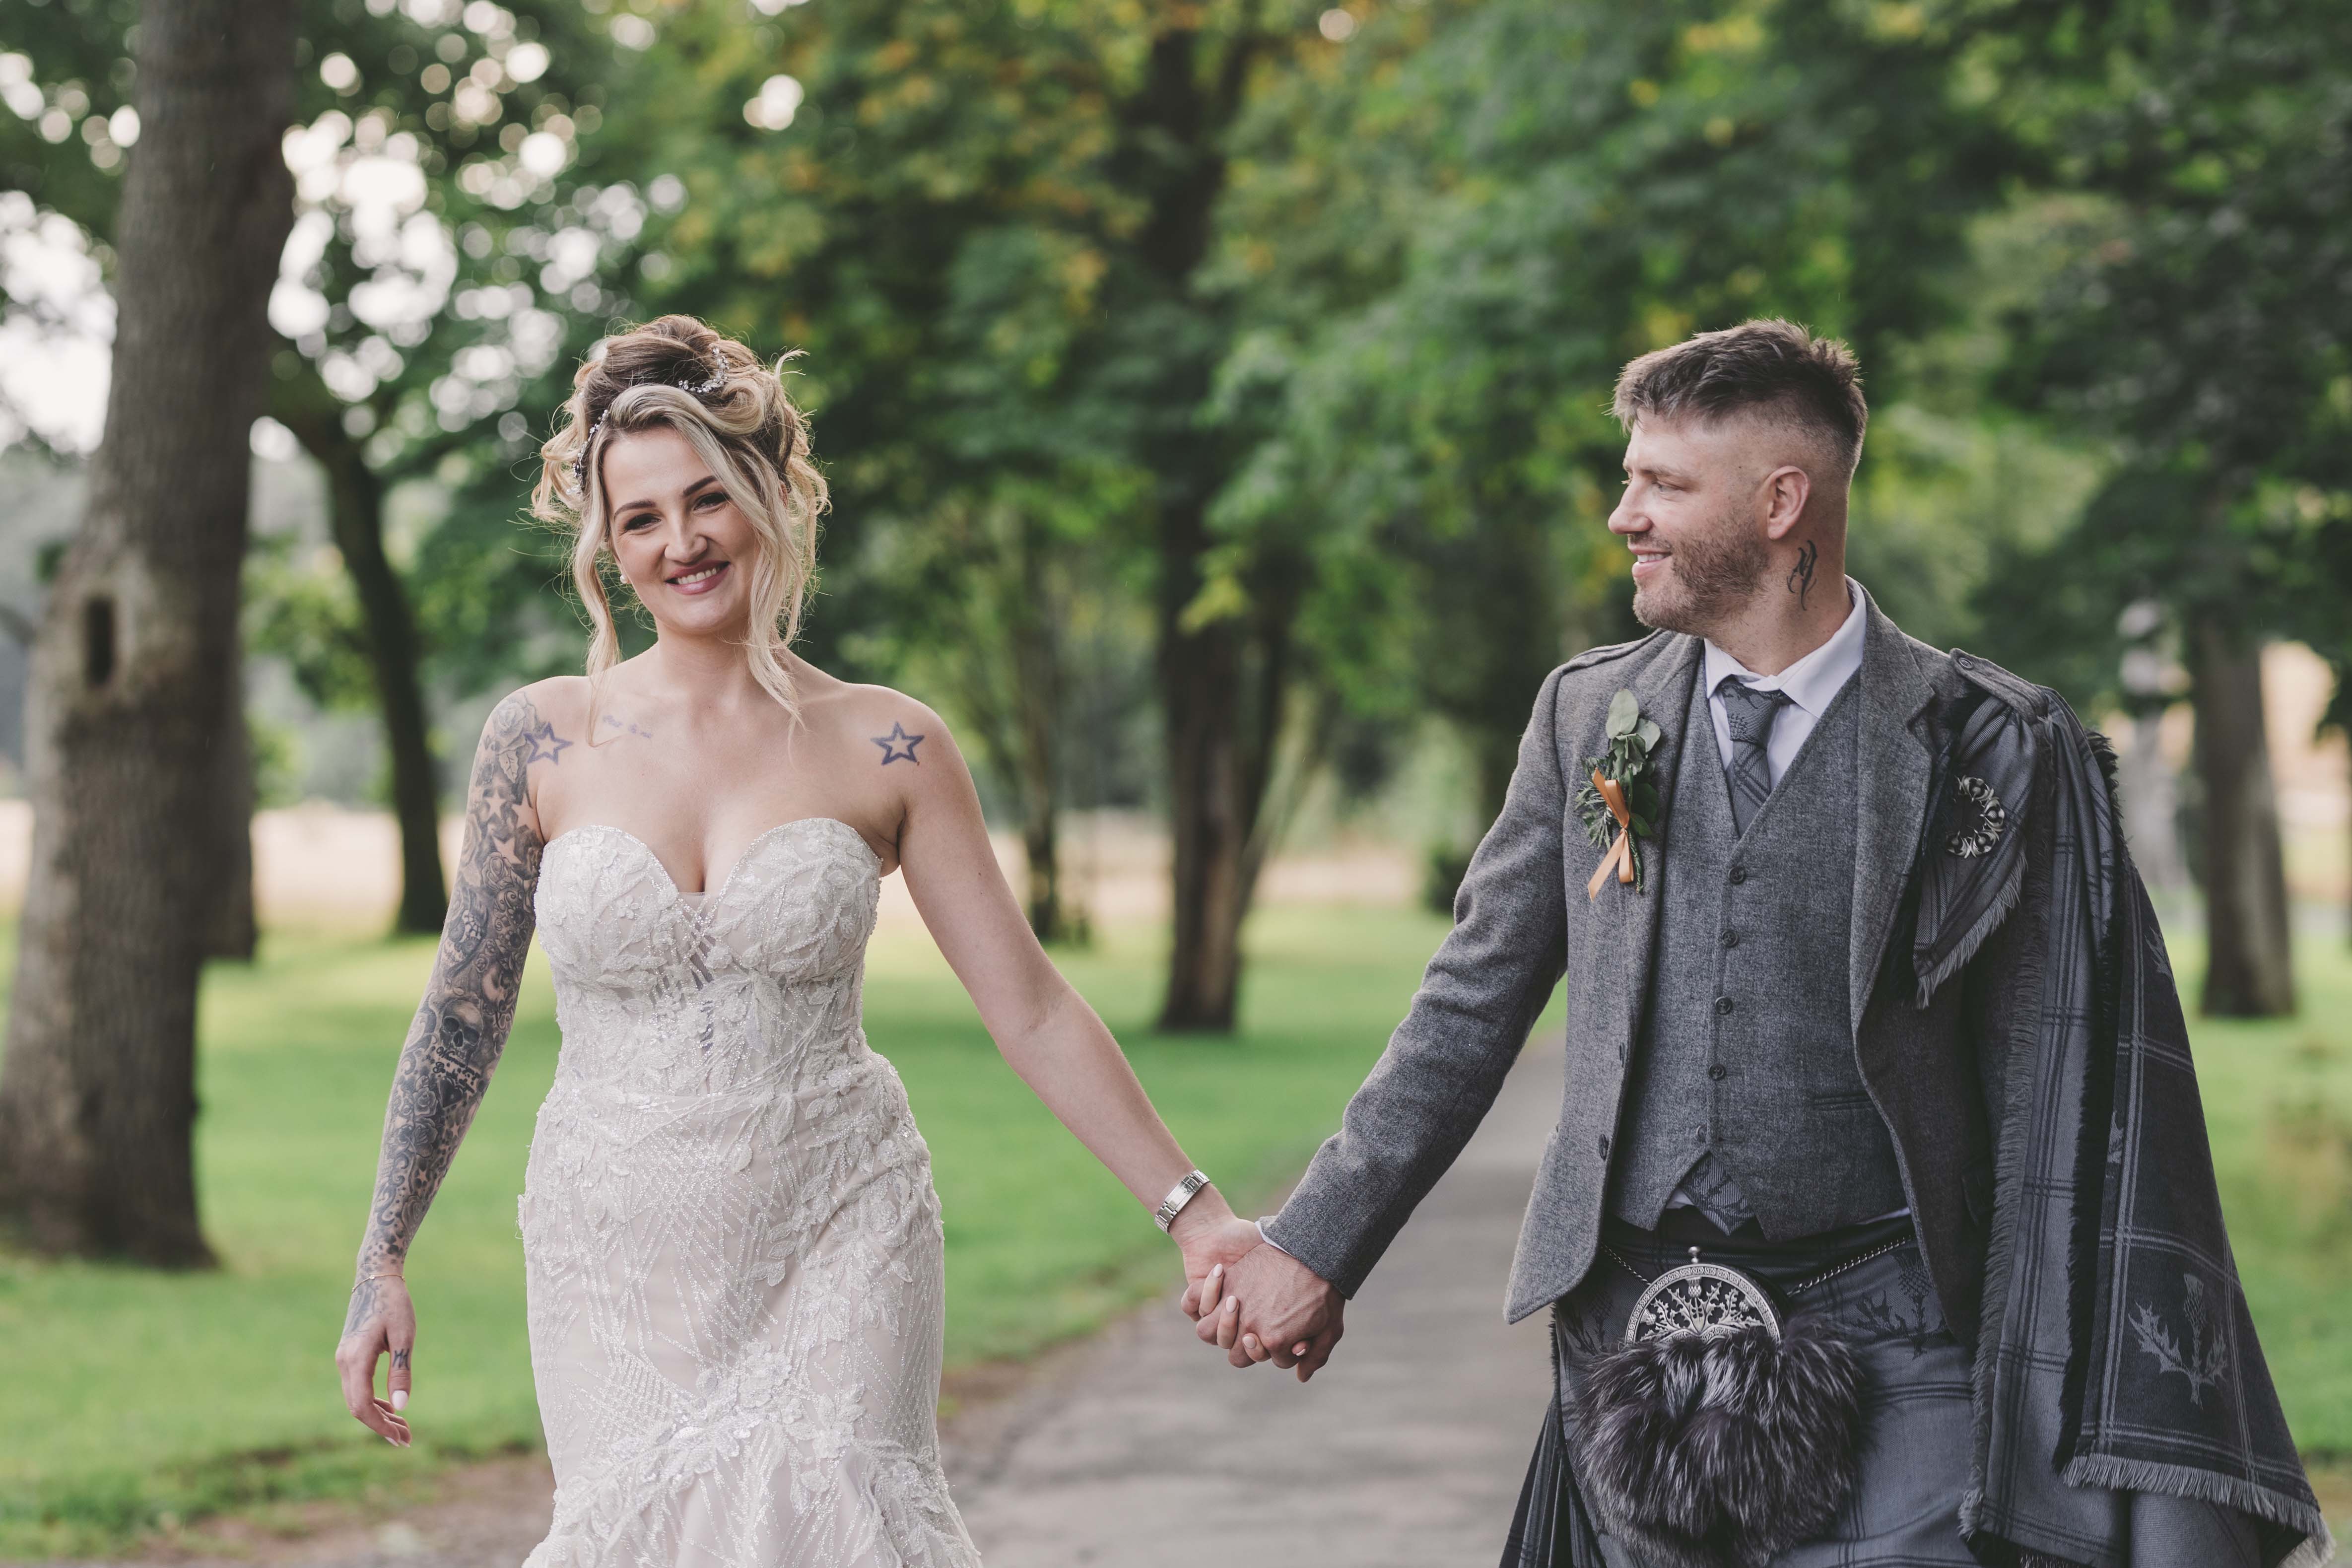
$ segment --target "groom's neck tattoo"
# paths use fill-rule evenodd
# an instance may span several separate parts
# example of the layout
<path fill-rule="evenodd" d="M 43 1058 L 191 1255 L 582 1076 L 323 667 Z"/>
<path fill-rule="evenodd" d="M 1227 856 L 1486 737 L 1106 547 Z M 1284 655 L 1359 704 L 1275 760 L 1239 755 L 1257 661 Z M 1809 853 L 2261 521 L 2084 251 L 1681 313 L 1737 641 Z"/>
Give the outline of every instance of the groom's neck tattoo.
<path fill-rule="evenodd" d="M 572 742 L 560 737 L 527 698 L 518 694 L 499 704 L 487 722 L 470 782 L 463 845 L 435 967 L 400 1057 L 391 1091 L 373 1206 L 359 1259 L 362 1277 L 400 1265 L 478 1108 L 507 1040 L 535 922 L 532 902 L 543 844 L 529 813 L 528 770 L 534 762 L 555 762 Z M 376 1291 L 363 1287 L 352 1300 L 354 1321 L 373 1309 Z"/>
<path fill-rule="evenodd" d="M 1818 556 L 1817 542 L 1809 540 L 1802 545 L 1796 562 L 1789 573 L 1786 584 L 1788 591 L 1799 596 L 1801 611 L 1806 608 L 1810 588 L 1812 584 Z"/>

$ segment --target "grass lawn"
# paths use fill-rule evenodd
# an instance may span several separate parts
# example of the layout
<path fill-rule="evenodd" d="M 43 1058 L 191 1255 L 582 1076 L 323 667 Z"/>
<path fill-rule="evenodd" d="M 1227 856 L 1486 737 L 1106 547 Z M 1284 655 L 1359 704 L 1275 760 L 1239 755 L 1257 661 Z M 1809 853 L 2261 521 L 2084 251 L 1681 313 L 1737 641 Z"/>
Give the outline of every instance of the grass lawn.
<path fill-rule="evenodd" d="M 204 994 L 199 1162 L 206 1227 L 225 1263 L 217 1273 L 181 1277 L 0 1258 L 0 1559 L 95 1552 L 202 1512 L 326 1495 L 394 1501 L 453 1458 L 536 1443 L 513 1205 L 534 1112 L 551 1075 L 558 1041 L 544 970 L 535 965 L 506 1062 L 418 1244 L 409 1272 L 421 1316 L 414 1450 L 398 1454 L 360 1433 L 341 1408 L 330 1363 L 370 1183 L 385 1089 L 431 948 L 274 932 L 257 966 L 216 968 Z M 947 1218 L 950 1364 L 1023 1354 L 1086 1329 L 1175 1277 L 1172 1253 L 1133 1204 L 1002 1066 L 961 990 L 920 933 L 887 932 L 870 954 L 868 1035 L 899 1066 L 932 1152 Z M 1231 1040 L 1155 1037 L 1145 1026 L 1158 996 L 1158 933 L 1119 931 L 1064 965 L 1116 1030 L 1186 1149 L 1245 1204 L 1301 1165 L 1385 1040 L 1444 925 L 1418 913 L 1286 909 L 1255 921 L 1244 1034 Z M 2294 1431 L 2339 1488 L 2352 1442 L 2352 952 L 2315 942 L 2303 950 L 2304 1016 L 2279 1024 L 2198 1026 L 2199 1061 L 2239 1262 Z"/>

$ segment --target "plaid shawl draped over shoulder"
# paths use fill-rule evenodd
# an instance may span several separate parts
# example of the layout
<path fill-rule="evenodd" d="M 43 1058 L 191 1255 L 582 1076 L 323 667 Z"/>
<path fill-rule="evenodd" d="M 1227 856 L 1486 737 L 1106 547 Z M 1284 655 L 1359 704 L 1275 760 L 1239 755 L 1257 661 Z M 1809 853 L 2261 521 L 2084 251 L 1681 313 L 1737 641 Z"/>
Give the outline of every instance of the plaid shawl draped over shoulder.
<path fill-rule="evenodd" d="M 1981 1549 L 2050 1553 L 2073 1562 L 2123 1563 L 2186 1503 L 2228 1507 L 2251 1520 L 2263 1564 L 2304 1568 L 2328 1561 L 2333 1545 L 2286 1425 L 2252 1323 L 2227 1238 L 2185 1023 L 2162 936 L 2121 834 L 2109 749 L 2059 700 L 1963 654 L 1958 665 L 1978 689 L 1950 717 L 1941 795 L 1963 776 L 1987 779 L 2011 808 L 2049 811 L 2043 832 L 2013 832 L 1982 864 L 1927 853 L 1910 956 L 1923 1001 L 2023 898 L 2047 922 L 2011 984 L 2024 987 L 2008 1060 L 1977 1378 L 1978 1455 L 1962 1526 Z M 2030 877 L 2018 847 L 2029 839 L 2051 862 Z M 1929 816 L 1948 831 L 1949 807 Z"/>

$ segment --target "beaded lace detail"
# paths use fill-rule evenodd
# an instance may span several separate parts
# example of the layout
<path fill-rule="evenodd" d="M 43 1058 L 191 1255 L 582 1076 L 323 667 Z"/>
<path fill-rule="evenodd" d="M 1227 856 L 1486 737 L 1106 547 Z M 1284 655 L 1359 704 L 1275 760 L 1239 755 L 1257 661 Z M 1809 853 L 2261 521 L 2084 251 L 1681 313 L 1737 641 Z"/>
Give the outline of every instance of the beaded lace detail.
<path fill-rule="evenodd" d="M 536 895 L 539 935 L 553 971 L 562 1047 L 554 1084 L 540 1114 L 519 1209 L 525 1248 L 532 1363 L 558 1489 L 553 1526 L 526 1568 L 705 1564 L 768 1568 L 963 1568 L 979 1563 L 940 1471 L 935 1420 L 944 1310 L 941 1224 L 928 1157 L 895 1069 L 868 1047 L 860 1022 L 864 953 L 877 908 L 880 863 L 854 827 L 829 817 L 781 824 L 753 842 L 719 888 L 689 903 L 646 846 L 617 827 L 583 826 L 547 846 Z"/>

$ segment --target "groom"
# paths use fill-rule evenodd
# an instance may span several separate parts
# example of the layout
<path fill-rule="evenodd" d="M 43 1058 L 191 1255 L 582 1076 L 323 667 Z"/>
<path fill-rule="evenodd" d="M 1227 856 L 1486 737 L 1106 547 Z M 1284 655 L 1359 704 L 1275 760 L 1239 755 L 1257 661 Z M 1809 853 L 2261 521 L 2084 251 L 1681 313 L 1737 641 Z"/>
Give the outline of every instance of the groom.
<path fill-rule="evenodd" d="M 2161 942 L 2116 829 L 2104 748 L 2049 691 L 1908 638 L 1844 573 L 1848 496 L 1867 421 L 1856 363 L 1843 344 L 1760 320 L 1635 359 L 1617 385 L 1628 482 L 1608 525 L 1631 550 L 1634 614 L 1654 635 L 1581 655 L 1550 675 L 1538 693 L 1502 813 L 1478 848 L 1411 1012 L 1259 1247 L 1234 1264 L 1200 1336 L 1308 1377 L 1329 1357 L 1349 1298 L 1482 1120 L 1556 984 L 1568 980 L 1566 1091 L 1538 1169 L 1509 1285 L 1508 1318 L 1551 1310 L 1559 1384 L 1505 1552 L 1506 1568 L 1879 1568 L 1927 1563 L 2232 1568 L 2325 1562 L 2327 1534 L 2284 1426 L 2228 1258 L 2188 1052 Z M 1714 1276 L 1666 1276 L 1694 1259 Z"/>

